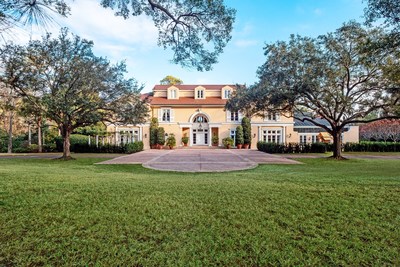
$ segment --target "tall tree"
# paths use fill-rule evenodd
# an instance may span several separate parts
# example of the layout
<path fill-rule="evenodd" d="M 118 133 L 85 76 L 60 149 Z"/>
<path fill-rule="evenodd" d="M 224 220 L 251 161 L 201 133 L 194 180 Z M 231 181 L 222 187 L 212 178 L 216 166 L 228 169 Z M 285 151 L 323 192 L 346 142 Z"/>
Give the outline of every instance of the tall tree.
<path fill-rule="evenodd" d="M 217 63 L 217 59 L 230 39 L 235 17 L 235 10 L 225 6 L 224 0 L 165 0 L 161 1 L 147 0 L 101 0 L 100 2 L 103 7 L 115 10 L 117 16 L 121 16 L 126 19 L 130 16 L 138 16 L 143 14 L 151 17 L 159 33 L 158 40 L 158 44 L 164 48 L 171 48 L 174 53 L 172 61 L 183 66 L 196 68 L 199 71 L 210 70 L 213 64 Z M 54 10 L 60 14 L 66 16 L 69 12 L 68 0 L 5 0 L 0 3 L 0 34 L 5 29 L 15 25 L 16 22 L 21 21 L 28 23 L 46 24 L 52 18 L 49 14 L 48 10 Z"/>
<path fill-rule="evenodd" d="M 280 41 L 274 44 L 270 44 L 265 47 L 266 62 L 258 69 L 259 81 L 255 90 L 253 103 L 259 111 L 273 110 L 290 112 L 292 116 L 303 121 L 309 121 L 324 129 L 332 135 L 334 143 L 334 149 L 333 158 L 341 159 L 341 135 L 346 125 L 396 117 L 393 113 L 395 107 L 399 105 L 399 82 L 388 78 L 394 72 L 398 72 L 399 62 L 398 52 L 399 48 L 388 48 L 366 49 L 371 42 L 384 38 L 385 34 L 380 29 L 368 30 L 353 22 L 344 25 L 336 31 L 319 37 L 315 39 L 297 36 L 292 36 L 288 42 Z M 323 118 L 328 122 L 329 126 L 316 122 L 314 118 Z M 369 119 L 364 119 L 370 114 L 375 112 L 379 114 L 379 118 Z M 397 68 L 386 68 L 388 62 L 393 62 Z"/>
<path fill-rule="evenodd" d="M 160 84 L 163 85 L 178 85 L 183 84 L 183 81 L 180 79 L 171 75 L 168 75 L 165 77 L 161 80 L 160 79 Z"/>
<path fill-rule="evenodd" d="M 135 124 L 144 122 L 147 116 L 147 104 L 140 99 L 140 88 L 135 80 L 123 78 L 126 71 L 124 62 L 113 65 L 105 58 L 97 57 L 92 52 L 93 43 L 76 36 L 70 37 L 67 30 L 63 29 L 58 38 L 52 39 L 50 34 L 46 35 L 41 41 L 31 41 L 26 49 L 19 47 L 15 50 L 20 56 L 20 65 L 12 72 L 17 74 L 10 78 L 10 68 L 15 65 L 9 65 L 7 61 L 2 60 L 4 71 L 0 72 L 0 79 L 17 90 L 19 94 L 38 108 L 42 109 L 46 117 L 56 123 L 64 141 L 63 159 L 70 159 L 70 135 L 74 129 L 107 120 L 118 123 L 130 123 Z M 8 53 L 0 53 L 2 56 Z"/>

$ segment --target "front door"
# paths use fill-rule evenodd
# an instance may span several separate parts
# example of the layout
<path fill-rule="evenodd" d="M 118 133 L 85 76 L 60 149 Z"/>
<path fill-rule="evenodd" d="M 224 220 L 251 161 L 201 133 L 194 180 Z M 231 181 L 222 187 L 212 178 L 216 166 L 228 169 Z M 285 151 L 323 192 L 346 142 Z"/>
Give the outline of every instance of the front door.
<path fill-rule="evenodd" d="M 193 145 L 208 145 L 208 129 L 193 129 Z"/>

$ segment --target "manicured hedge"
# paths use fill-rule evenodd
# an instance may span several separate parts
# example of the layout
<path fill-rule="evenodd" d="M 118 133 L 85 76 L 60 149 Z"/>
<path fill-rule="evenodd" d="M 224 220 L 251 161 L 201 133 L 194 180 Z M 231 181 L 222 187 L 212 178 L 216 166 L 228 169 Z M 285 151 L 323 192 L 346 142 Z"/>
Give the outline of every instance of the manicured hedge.
<path fill-rule="evenodd" d="M 380 142 L 366 141 L 362 141 L 358 143 L 348 143 L 344 144 L 344 151 L 347 152 L 400 152 L 400 142 Z"/>
<path fill-rule="evenodd" d="M 296 143 L 282 144 L 270 143 L 261 141 L 257 143 L 257 149 L 264 152 L 269 153 L 324 153 L 328 151 L 332 151 L 332 145 L 330 144 L 321 143 L 303 144 Z"/>
<path fill-rule="evenodd" d="M 95 144 L 75 144 L 72 151 L 72 149 L 71 148 L 71 152 L 82 153 L 124 153 L 129 154 L 138 152 L 143 150 L 143 144 L 142 140 L 137 142 L 131 143 L 124 145 L 113 145 L 109 144 L 96 146 Z"/>

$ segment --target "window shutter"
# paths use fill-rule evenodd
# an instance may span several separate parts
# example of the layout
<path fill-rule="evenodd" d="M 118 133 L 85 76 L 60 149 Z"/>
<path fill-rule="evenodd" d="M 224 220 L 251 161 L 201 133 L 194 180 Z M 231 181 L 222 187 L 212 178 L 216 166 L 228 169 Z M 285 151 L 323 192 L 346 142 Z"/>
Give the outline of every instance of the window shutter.
<path fill-rule="evenodd" d="M 174 122 L 174 110 L 172 109 L 170 109 L 170 122 Z"/>
<path fill-rule="evenodd" d="M 231 113 L 228 109 L 226 112 L 226 121 L 229 122 L 231 121 Z"/>
<path fill-rule="evenodd" d="M 240 112 L 238 112 L 238 118 L 239 122 L 241 122 L 243 118 L 243 114 Z"/>
<path fill-rule="evenodd" d="M 160 109 L 162 108 L 158 109 L 158 121 L 161 122 L 162 120 L 162 109 Z"/>

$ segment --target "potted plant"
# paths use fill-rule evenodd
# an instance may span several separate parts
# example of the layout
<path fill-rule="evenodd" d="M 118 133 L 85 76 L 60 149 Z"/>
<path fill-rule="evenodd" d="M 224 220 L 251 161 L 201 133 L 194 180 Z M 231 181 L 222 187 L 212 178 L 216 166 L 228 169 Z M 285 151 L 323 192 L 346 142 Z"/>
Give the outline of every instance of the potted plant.
<path fill-rule="evenodd" d="M 243 127 L 239 125 L 236 129 L 236 135 L 235 137 L 236 141 L 236 145 L 237 149 L 241 149 L 244 142 Z"/>
<path fill-rule="evenodd" d="M 185 133 L 185 136 L 182 137 L 181 140 L 185 147 L 186 145 L 187 147 L 189 140 L 189 139 L 186 135 Z"/>
<path fill-rule="evenodd" d="M 214 146 L 218 146 L 219 142 L 219 138 L 218 135 L 213 135 L 212 138 L 212 145 Z"/>
<path fill-rule="evenodd" d="M 222 142 L 224 146 L 224 147 L 228 149 L 232 147 L 230 146 L 233 146 L 234 141 L 233 140 L 231 137 L 227 137 L 223 139 L 222 138 Z"/>
<path fill-rule="evenodd" d="M 168 145 L 171 150 L 175 145 L 176 147 L 176 141 L 175 136 L 172 132 L 171 135 L 170 133 L 166 141 L 167 147 Z"/>
<path fill-rule="evenodd" d="M 157 148 L 157 140 L 158 136 L 157 132 L 158 128 L 158 119 L 153 117 L 152 119 L 151 117 L 150 131 L 149 135 L 150 147 L 153 149 Z"/>
<path fill-rule="evenodd" d="M 164 137 L 165 131 L 163 127 L 159 127 L 157 130 L 157 147 L 158 149 L 162 149 L 165 143 L 165 135 Z"/>

